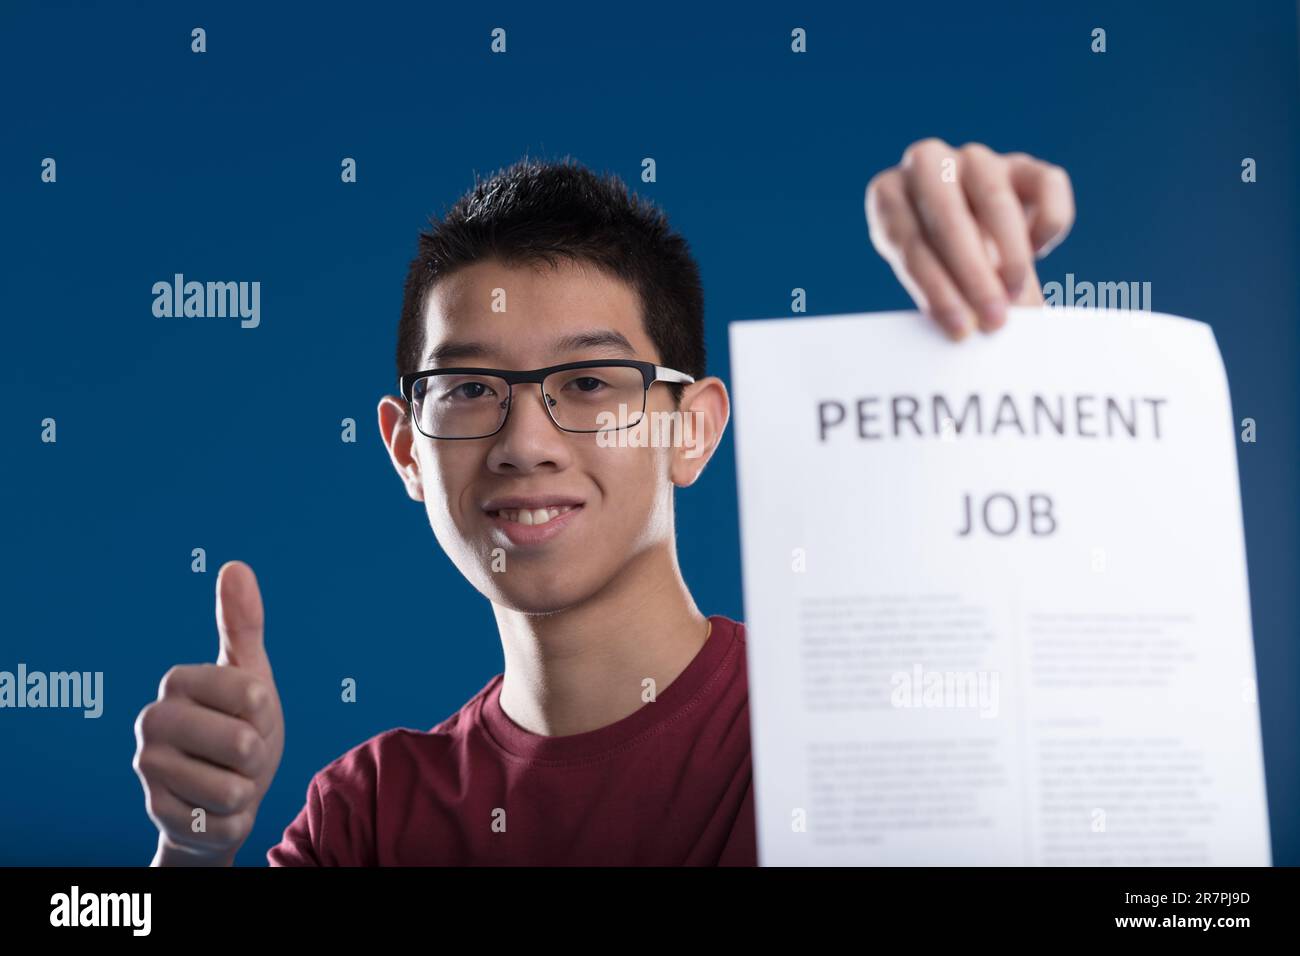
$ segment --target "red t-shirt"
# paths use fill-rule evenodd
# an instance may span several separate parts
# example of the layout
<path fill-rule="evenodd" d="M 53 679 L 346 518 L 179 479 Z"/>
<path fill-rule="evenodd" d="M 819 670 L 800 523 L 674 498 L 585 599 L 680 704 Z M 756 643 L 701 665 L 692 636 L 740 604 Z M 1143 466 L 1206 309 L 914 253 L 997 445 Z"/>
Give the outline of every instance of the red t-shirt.
<path fill-rule="evenodd" d="M 500 673 L 456 713 L 427 732 L 400 727 L 378 735 L 350 750 L 315 774 L 308 787 L 306 804 L 266 856 L 271 865 L 757 865 L 756 832 L 753 801 L 744 624 L 716 614 L 706 642 L 683 672 L 651 702 L 611 725 L 575 735 L 549 737 L 527 732 L 508 717 L 499 704 Z"/>

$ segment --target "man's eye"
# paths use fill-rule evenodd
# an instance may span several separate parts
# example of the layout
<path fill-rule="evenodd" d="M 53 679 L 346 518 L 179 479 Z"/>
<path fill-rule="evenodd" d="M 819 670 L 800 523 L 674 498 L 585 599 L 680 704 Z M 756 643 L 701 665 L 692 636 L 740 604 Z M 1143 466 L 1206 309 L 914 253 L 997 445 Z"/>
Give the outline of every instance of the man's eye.
<path fill-rule="evenodd" d="M 574 379 L 568 384 L 576 385 L 578 391 L 587 392 L 594 392 L 607 385 L 598 378 L 587 376 L 583 376 Z"/>
<path fill-rule="evenodd" d="M 449 389 L 443 397 L 448 400 L 469 400 L 481 398 L 493 390 L 483 382 L 466 382 Z"/>

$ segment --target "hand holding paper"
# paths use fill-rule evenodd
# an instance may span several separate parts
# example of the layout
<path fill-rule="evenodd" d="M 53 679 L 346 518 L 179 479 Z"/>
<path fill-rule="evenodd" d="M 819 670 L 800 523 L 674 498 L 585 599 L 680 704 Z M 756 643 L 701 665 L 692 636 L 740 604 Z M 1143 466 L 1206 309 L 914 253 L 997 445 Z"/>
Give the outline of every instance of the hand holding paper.
<path fill-rule="evenodd" d="M 1146 312 L 1015 308 L 1005 329 L 954 348 L 933 325 L 910 313 L 732 323 L 731 334 L 760 863 L 923 864 L 1268 865 L 1270 856 L 1234 428 L 1223 366 L 1209 326 Z"/>
<path fill-rule="evenodd" d="M 933 136 L 909 145 L 898 165 L 875 175 L 867 186 L 865 206 L 871 240 L 921 310 L 931 316 L 952 338 L 961 339 L 977 327 L 987 333 L 1004 325 L 1007 305 L 1038 305 L 1044 303 L 1033 261 L 1046 255 L 1066 237 L 1074 221 L 1075 210 L 1071 180 L 1063 168 L 1022 153 L 999 154 L 977 142 L 956 148 Z"/>

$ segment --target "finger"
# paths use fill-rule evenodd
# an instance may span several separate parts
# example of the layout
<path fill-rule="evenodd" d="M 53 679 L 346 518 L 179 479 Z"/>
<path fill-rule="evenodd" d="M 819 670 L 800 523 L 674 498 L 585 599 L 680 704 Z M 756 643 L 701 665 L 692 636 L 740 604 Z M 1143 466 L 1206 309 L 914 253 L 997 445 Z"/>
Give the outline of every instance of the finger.
<path fill-rule="evenodd" d="M 1011 303 L 1019 306 L 1041 306 L 1045 303 L 1040 280 L 1034 263 L 1031 259 L 1028 268 L 1028 273 L 1026 281 L 1020 295 Z"/>
<path fill-rule="evenodd" d="M 1034 261 L 1031 257 L 1026 266 L 1026 277 L 1020 293 L 1007 304 L 1016 306 L 1031 306 L 1042 305 L 1044 300 L 1039 279 Z M 989 255 L 995 269 L 1000 269 L 999 251 L 993 239 L 985 233 L 983 239 Z"/>
<path fill-rule="evenodd" d="M 995 268 L 1002 280 L 1008 300 L 1014 300 L 1021 294 L 1033 257 L 1025 212 L 1020 199 L 1011 186 L 1008 167 L 1004 160 L 986 147 L 973 144 L 963 149 L 962 185 L 971 209 L 979 225 L 996 247 Z"/>
<path fill-rule="evenodd" d="M 944 160 L 959 160 L 954 151 L 927 146 L 928 141 L 919 148 L 909 150 L 904 159 L 905 182 L 927 241 L 958 288 L 962 296 L 979 318 L 979 325 L 987 331 L 1004 323 L 1006 299 L 1005 287 L 991 265 L 981 240 L 979 229 L 959 181 L 961 177 L 960 163 L 953 167 L 954 177 L 944 177 Z"/>
<path fill-rule="evenodd" d="M 262 736 L 269 738 L 277 723 L 277 707 L 273 685 L 268 686 L 263 680 L 236 668 L 212 664 L 179 665 L 170 669 L 161 681 L 158 695 L 159 699 L 180 698 L 191 701 L 232 717 L 238 717 L 251 723 Z"/>
<path fill-rule="evenodd" d="M 242 561 L 230 561 L 221 567 L 217 581 L 216 617 L 220 641 L 218 663 L 245 669 L 271 679 L 271 670 L 264 646 L 264 610 L 256 578 L 251 568 Z"/>
<path fill-rule="evenodd" d="M 241 841 L 251 826 L 247 819 L 247 810 L 230 816 L 209 812 L 204 815 L 204 831 L 193 830 L 195 818 L 194 811 L 200 807 L 178 796 L 164 785 L 154 785 L 146 790 L 146 806 L 150 816 L 162 825 L 172 842 L 197 853 L 209 853 L 215 850 L 224 849 Z"/>
<path fill-rule="evenodd" d="M 919 234 L 896 257 L 898 262 L 890 262 L 897 277 L 921 309 L 941 326 L 952 339 L 960 341 L 977 326 L 977 318 L 923 236 Z"/>
<path fill-rule="evenodd" d="M 159 747 L 150 759 L 153 771 L 173 794 L 193 807 L 202 807 L 210 812 L 226 815 L 237 813 L 249 806 L 257 796 L 257 782 L 253 779 L 192 757 L 170 746 Z"/>
<path fill-rule="evenodd" d="M 1075 217 L 1075 205 L 1072 185 L 1069 177 L 1063 168 L 1042 161 L 1022 153 L 1014 153 L 1006 156 L 1012 187 L 1026 208 L 1029 225 L 1030 241 L 1039 259 L 1043 258 L 1064 240 L 1072 227 Z"/>
<path fill-rule="evenodd" d="M 949 336 L 959 340 L 975 328 L 977 320 L 927 242 L 913 210 L 901 174 L 891 171 L 875 177 L 867 192 L 867 214 L 873 246 L 890 265 L 895 275 L 919 308 L 942 326 Z"/>
<path fill-rule="evenodd" d="M 202 759 L 252 778 L 257 778 L 270 751 L 267 742 L 249 722 L 204 707 L 172 700 L 164 700 L 152 705 L 144 717 L 147 739 L 154 743 L 166 743 L 195 758 Z"/>

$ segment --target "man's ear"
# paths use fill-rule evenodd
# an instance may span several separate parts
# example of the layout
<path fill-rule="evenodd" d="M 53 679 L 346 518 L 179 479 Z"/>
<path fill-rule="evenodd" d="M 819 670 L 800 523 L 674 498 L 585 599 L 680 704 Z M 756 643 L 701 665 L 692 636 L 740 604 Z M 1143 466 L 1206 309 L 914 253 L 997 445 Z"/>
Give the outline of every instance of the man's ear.
<path fill-rule="evenodd" d="M 379 430 L 387 449 L 394 467 L 406 488 L 409 497 L 418 501 L 424 500 L 419 461 L 413 444 L 414 434 L 407 405 L 399 396 L 387 395 L 380 399 L 378 407 Z"/>
<path fill-rule="evenodd" d="M 701 378 L 684 389 L 680 406 L 680 435 L 673 443 L 670 477 L 675 486 L 687 487 L 695 482 L 719 445 L 729 419 L 729 397 L 724 383 L 716 376 Z"/>

